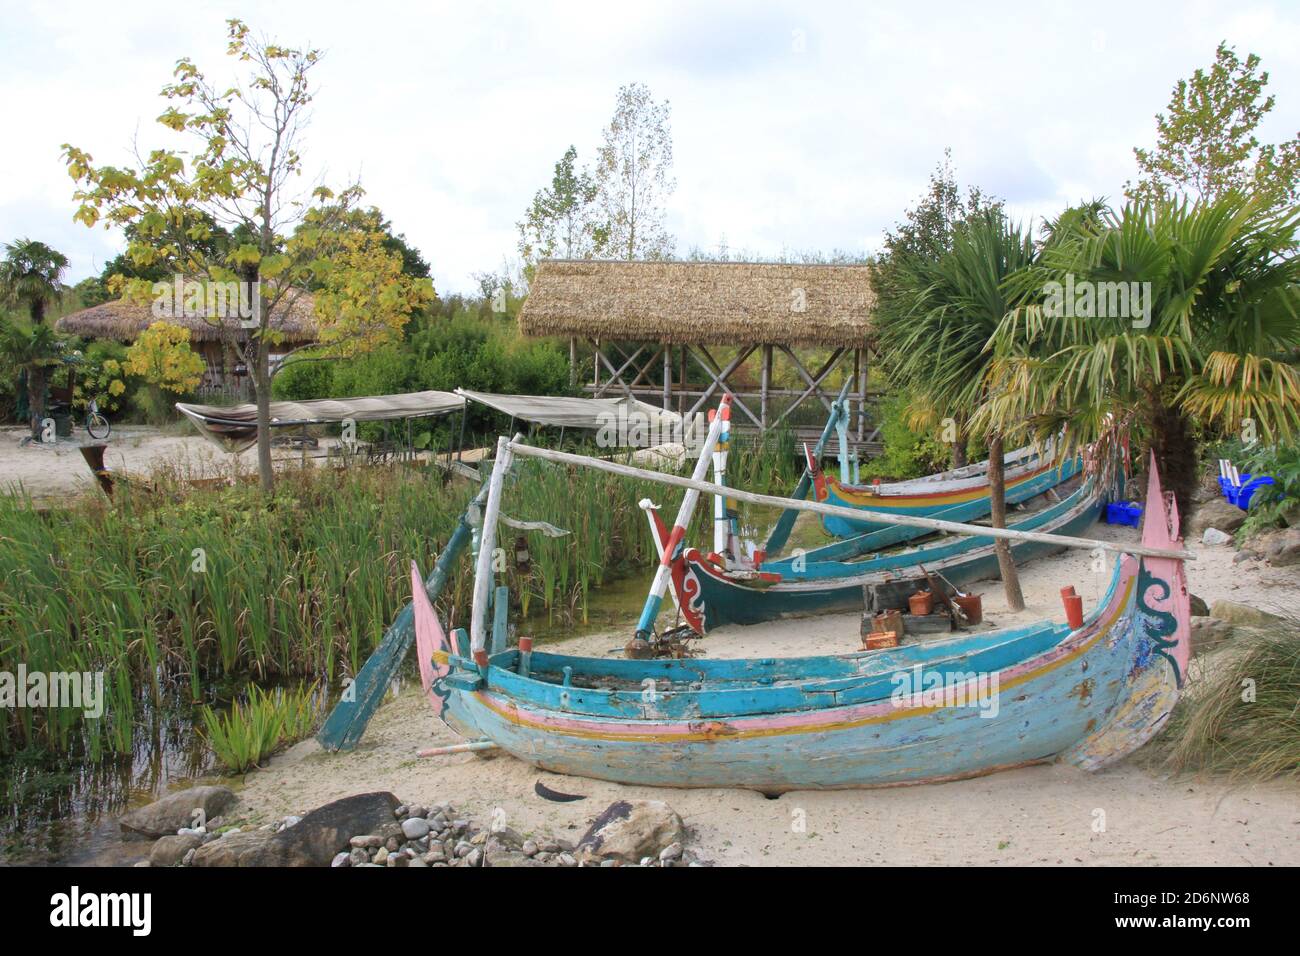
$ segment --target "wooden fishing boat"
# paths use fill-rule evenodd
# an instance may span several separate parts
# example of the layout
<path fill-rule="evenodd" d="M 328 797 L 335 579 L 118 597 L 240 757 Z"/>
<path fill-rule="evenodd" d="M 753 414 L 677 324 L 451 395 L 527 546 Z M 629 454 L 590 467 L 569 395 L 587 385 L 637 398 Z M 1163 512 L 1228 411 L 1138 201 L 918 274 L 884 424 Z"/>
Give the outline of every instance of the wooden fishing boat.
<path fill-rule="evenodd" d="M 739 787 L 774 793 L 795 789 L 879 786 L 949 780 L 1057 758 L 1093 770 L 1123 757 L 1152 737 L 1166 720 L 1182 686 L 1189 650 L 1189 600 L 1183 572 L 1176 508 L 1166 503 L 1152 462 L 1142 542 L 1119 556 L 1107 595 L 1078 628 L 1047 622 L 883 650 L 815 657 L 741 660 L 611 660 L 533 652 L 529 640 L 489 655 L 487 650 L 491 555 L 501 484 L 513 453 L 644 477 L 639 469 L 501 440 L 484 513 L 471 630 L 445 637 L 413 567 L 416 632 L 429 660 L 427 688 L 439 714 L 469 742 L 439 751 L 499 749 L 547 770 L 635 784 L 681 787 Z M 728 488 L 665 474 L 652 480 L 710 494 L 727 494 Z M 1052 541 L 1043 533 L 965 526 L 965 534 Z M 1069 547 L 1117 547 L 1112 544 L 1060 537 Z M 801 501 L 795 507 L 828 513 L 843 509 Z M 757 504 L 788 500 L 734 491 Z"/>
<path fill-rule="evenodd" d="M 954 521 L 972 521 L 989 515 L 991 509 L 987 460 L 912 480 L 888 483 L 861 484 L 852 479 L 853 463 L 848 451 L 847 430 L 849 411 L 844 390 L 833 404 L 822 435 L 812 449 L 805 448 L 805 471 L 790 497 L 802 501 L 811 491 L 817 501 L 864 512 L 863 516 L 820 515 L 824 531 L 840 539 L 851 539 L 888 528 L 895 532 L 895 540 L 906 540 L 923 532 L 892 526 L 872 518 L 870 513 L 942 517 Z M 1054 461 L 1052 449 L 1026 446 L 1004 454 L 1006 503 L 1015 504 L 1031 499 L 1081 473 L 1081 460 Z M 767 554 L 778 554 L 786 545 L 797 511 L 787 510 L 773 529 L 764 547 Z M 840 440 L 839 476 L 824 474 L 819 463 L 826 445 L 837 432 Z M 867 553 L 867 548 L 859 541 L 850 553 Z"/>
<path fill-rule="evenodd" d="M 888 591 L 895 597 L 886 606 L 904 606 L 907 596 L 928 583 L 923 571 L 938 572 L 954 586 L 998 575 L 998 565 L 993 542 L 966 536 L 954 536 L 925 545 L 857 561 L 825 560 L 816 551 L 778 561 L 765 561 L 754 567 L 732 568 L 695 548 L 679 549 L 672 559 L 671 580 L 675 599 L 686 623 L 699 634 L 730 623 L 748 625 L 784 617 L 864 608 L 864 593 Z M 1012 529 L 1071 535 L 1080 534 L 1096 520 L 1104 498 L 1089 479 L 1064 499 L 1013 524 Z M 1026 540 L 1011 543 L 1013 557 L 1020 563 L 1061 549 L 1044 542 Z M 644 504 L 649 513 L 661 554 L 669 536 L 657 513 Z"/>

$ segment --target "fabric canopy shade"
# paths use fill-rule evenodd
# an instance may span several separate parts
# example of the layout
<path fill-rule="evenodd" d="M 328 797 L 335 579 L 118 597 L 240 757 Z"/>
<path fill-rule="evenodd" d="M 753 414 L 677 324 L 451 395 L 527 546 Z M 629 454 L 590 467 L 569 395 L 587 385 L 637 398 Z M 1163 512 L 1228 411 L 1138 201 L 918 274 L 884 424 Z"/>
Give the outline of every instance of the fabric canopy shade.
<path fill-rule="evenodd" d="M 439 390 L 388 395 L 316 400 L 271 402 L 269 407 L 271 428 L 354 421 L 374 421 L 446 415 L 465 408 L 465 399 L 457 394 Z M 255 404 L 226 407 L 176 403 L 176 408 L 190 419 L 205 437 L 226 451 L 241 452 L 257 442 L 257 408 Z"/>
<path fill-rule="evenodd" d="M 658 433 L 677 433 L 681 424 L 681 415 L 635 399 L 592 399 L 576 397 L 513 395 L 485 393 L 457 388 L 456 394 L 485 405 L 518 419 L 549 426 L 599 430 L 627 422 L 630 413 L 641 419 L 645 427 Z"/>

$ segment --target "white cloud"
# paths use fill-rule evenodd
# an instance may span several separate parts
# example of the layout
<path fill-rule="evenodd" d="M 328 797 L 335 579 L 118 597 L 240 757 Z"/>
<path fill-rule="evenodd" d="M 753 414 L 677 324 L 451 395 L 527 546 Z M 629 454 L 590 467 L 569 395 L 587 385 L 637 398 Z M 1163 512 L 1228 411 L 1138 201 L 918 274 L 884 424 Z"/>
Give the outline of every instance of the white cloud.
<path fill-rule="evenodd" d="M 719 243 L 767 255 L 790 249 L 869 249 L 918 197 L 945 146 L 952 146 L 960 178 L 1004 196 L 1022 218 L 1053 215 L 1068 202 L 1095 196 L 1117 197 L 1133 173 L 1132 146 L 1145 144 L 1176 80 L 1209 63 L 1220 38 L 1262 55 L 1278 105 L 1265 132 L 1276 139 L 1295 135 L 1300 98 L 1300 11 L 1280 3 L 1139 6 L 1132 4 L 1036 5 L 1006 13 L 968 4 L 669 3 L 629 10 L 605 4 L 359 4 L 331 1 L 259 7 L 251 3 L 33 6 L 8 18 L 0 43 L 0 86 L 10 138 L 0 154 L 0 241 L 26 235 L 52 242 L 71 257 L 74 280 L 96 271 L 116 247 L 113 235 L 72 225 L 72 186 L 59 160 L 59 144 L 70 140 L 103 161 L 125 161 L 134 134 L 147 146 L 171 137 L 152 121 L 162 108 L 157 94 L 179 56 L 190 55 L 212 75 L 226 75 L 223 19 L 234 14 L 281 41 L 326 49 L 305 156 L 337 182 L 360 174 L 370 197 L 430 260 L 440 290 L 472 289 L 471 273 L 495 267 L 514 252 L 516 220 L 570 142 L 590 160 L 620 84 L 639 80 L 672 101 L 677 183 L 668 218 L 681 250 Z"/>

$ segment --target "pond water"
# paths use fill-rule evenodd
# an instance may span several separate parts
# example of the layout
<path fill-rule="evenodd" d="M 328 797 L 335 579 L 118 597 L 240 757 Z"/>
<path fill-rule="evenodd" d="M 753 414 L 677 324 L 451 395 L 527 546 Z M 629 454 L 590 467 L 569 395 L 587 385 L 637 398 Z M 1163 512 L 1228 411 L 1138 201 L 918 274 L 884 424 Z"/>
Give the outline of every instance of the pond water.
<path fill-rule="evenodd" d="M 74 754 L 60 758 L 15 756 L 0 759 L 0 865 L 130 865 L 148 856 L 149 841 L 123 840 L 116 820 L 129 809 L 153 801 L 177 785 L 198 782 L 237 785 L 240 778 L 224 775 L 202 738 L 200 708 L 176 694 L 162 706 L 141 705 L 131 755 L 92 762 Z M 590 592 L 585 610 L 580 605 L 571 624 L 565 612 L 550 613 L 536 605 L 519 627 L 540 644 L 603 630 L 628 630 L 634 627 L 645 598 L 646 577 L 638 574 Z M 207 687 L 204 699 L 229 707 L 235 694 L 230 687 Z M 412 654 L 408 656 L 397 683 L 418 679 Z M 340 684 L 322 702 L 322 715 L 332 706 L 342 688 Z"/>

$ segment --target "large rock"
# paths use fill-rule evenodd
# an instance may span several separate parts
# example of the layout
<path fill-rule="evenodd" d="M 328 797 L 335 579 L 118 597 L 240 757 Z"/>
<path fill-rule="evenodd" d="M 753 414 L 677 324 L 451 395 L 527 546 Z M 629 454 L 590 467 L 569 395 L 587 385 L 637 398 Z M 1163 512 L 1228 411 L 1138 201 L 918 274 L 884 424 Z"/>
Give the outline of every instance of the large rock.
<path fill-rule="evenodd" d="M 282 848 L 276 844 L 277 834 L 271 830 L 254 830 L 230 833 L 204 844 L 196 852 L 191 865 L 198 867 L 255 867 L 284 865 Z"/>
<path fill-rule="evenodd" d="M 1271 537 L 1264 551 L 1264 558 L 1271 565 L 1277 567 L 1293 566 L 1300 563 L 1300 528 L 1290 528 Z"/>
<path fill-rule="evenodd" d="M 348 848 L 351 836 L 371 833 L 384 826 L 394 824 L 394 810 L 401 802 L 390 792 L 372 792 L 350 796 L 323 806 L 307 814 L 296 824 L 283 830 L 275 836 L 283 855 L 283 865 L 298 866 L 328 866 L 336 854 Z"/>
<path fill-rule="evenodd" d="M 223 812 L 237 801 L 237 796 L 231 789 L 221 786 L 198 786 L 174 793 L 155 802 L 127 813 L 119 822 L 124 835 L 154 839 L 176 834 L 179 829 L 193 827 L 196 823 L 195 810 L 203 811 L 202 821 L 210 820 Z"/>
<path fill-rule="evenodd" d="M 584 862 L 611 859 L 634 864 L 647 856 L 657 857 L 662 850 L 674 843 L 684 841 L 684 828 L 681 818 L 669 805 L 661 801 L 621 800 L 612 804 L 600 814 L 579 842 L 577 849 L 578 859 Z"/>
<path fill-rule="evenodd" d="M 155 867 L 164 867 L 173 866 L 182 861 L 188 852 L 202 846 L 203 838 L 193 835 L 172 835 L 163 837 L 156 841 L 150 851 L 149 860 L 150 864 Z"/>
<path fill-rule="evenodd" d="M 1235 626 L 1260 629 L 1271 629 L 1284 622 L 1281 618 L 1250 606 L 1224 600 L 1215 601 L 1210 612 L 1211 617 L 1228 623 Z"/>
<path fill-rule="evenodd" d="M 1207 528 L 1214 528 L 1224 532 L 1234 532 L 1245 522 L 1246 513 L 1221 497 L 1216 497 L 1198 506 L 1192 514 L 1189 524 L 1187 537 L 1194 536 L 1199 537 Z"/>

